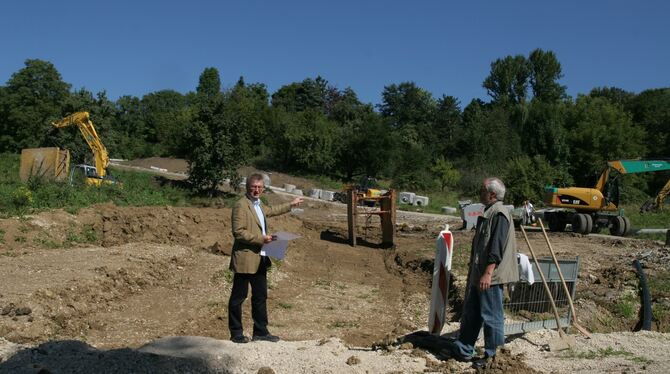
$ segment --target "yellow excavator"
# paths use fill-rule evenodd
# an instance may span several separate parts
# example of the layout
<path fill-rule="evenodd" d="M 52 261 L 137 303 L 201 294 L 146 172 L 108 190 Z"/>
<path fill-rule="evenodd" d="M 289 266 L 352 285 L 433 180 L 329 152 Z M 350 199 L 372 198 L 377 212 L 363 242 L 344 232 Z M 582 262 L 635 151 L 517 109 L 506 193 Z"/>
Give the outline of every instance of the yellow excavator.
<path fill-rule="evenodd" d="M 77 126 L 91 150 L 93 154 L 95 162 L 95 167 L 88 165 L 81 164 L 72 169 L 70 178 L 72 183 L 73 176 L 76 169 L 83 171 L 85 179 L 87 185 L 100 186 L 103 184 L 117 184 L 116 180 L 108 174 L 107 169 L 109 162 L 109 157 L 106 148 L 100 139 L 90 118 L 88 112 L 77 112 L 51 124 L 57 128 L 62 128 L 72 126 Z"/>
<path fill-rule="evenodd" d="M 544 216 L 551 231 L 563 231 L 569 222 L 572 226 L 573 232 L 584 234 L 599 232 L 601 228 L 608 227 L 611 235 L 624 236 L 630 233 L 632 227 L 628 218 L 624 216 L 619 208 L 619 191 L 618 176 L 626 174 L 656 172 L 670 169 L 670 162 L 663 160 L 618 160 L 607 162 L 607 166 L 600 176 L 594 188 L 573 187 L 561 188 L 553 186 L 548 186 L 545 191 L 545 204 L 550 207 L 557 208 L 545 211 Z M 662 190 L 656 198 L 659 208 L 668 192 Z M 663 189 L 670 189 L 670 180 Z"/>
<path fill-rule="evenodd" d="M 643 204 L 640 209 L 640 213 L 643 213 L 655 211 L 662 210 L 666 198 L 670 193 L 670 178 L 664 186 L 656 196 Z"/>

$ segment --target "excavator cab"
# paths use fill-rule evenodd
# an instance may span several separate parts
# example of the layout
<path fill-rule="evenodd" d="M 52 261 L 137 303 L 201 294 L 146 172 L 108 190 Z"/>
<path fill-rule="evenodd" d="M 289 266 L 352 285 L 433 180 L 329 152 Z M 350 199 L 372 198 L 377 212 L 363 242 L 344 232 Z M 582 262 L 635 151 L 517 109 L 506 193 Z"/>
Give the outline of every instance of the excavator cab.
<path fill-rule="evenodd" d="M 71 185 L 80 185 L 95 186 L 99 187 L 103 184 L 114 185 L 119 184 L 118 180 L 108 173 L 103 177 L 99 176 L 94 166 L 83 164 L 78 164 L 71 168 L 70 172 L 69 181 Z"/>

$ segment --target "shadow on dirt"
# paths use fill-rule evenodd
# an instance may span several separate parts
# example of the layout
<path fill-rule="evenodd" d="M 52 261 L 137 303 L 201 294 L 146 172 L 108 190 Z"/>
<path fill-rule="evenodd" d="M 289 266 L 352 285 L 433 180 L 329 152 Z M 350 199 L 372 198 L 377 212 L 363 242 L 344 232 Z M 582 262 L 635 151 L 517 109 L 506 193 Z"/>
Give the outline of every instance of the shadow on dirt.
<path fill-rule="evenodd" d="M 449 341 L 455 339 L 456 332 L 446 334 L 439 336 L 433 335 L 426 331 L 417 331 L 398 338 L 397 344 L 410 343 L 415 347 L 429 351 L 439 357 L 442 356 L 441 351 L 447 347 Z"/>
<path fill-rule="evenodd" d="M 346 238 L 343 234 L 326 229 L 320 233 L 320 239 L 326 241 L 338 244 L 351 244 L 347 236 Z M 388 249 L 393 247 L 393 244 L 381 243 L 376 243 L 370 242 L 361 237 L 357 237 L 356 241 L 356 245 L 370 248 L 375 249 Z"/>
<path fill-rule="evenodd" d="M 37 347 L 25 349 L 20 351 L 4 362 L 0 363 L 0 373 L 29 373 L 33 374 L 64 373 L 204 373 L 217 373 L 228 372 L 225 368 L 202 359 L 167 356 L 141 352 L 128 348 L 105 351 L 97 349 L 81 341 L 71 340 L 45 342 Z"/>

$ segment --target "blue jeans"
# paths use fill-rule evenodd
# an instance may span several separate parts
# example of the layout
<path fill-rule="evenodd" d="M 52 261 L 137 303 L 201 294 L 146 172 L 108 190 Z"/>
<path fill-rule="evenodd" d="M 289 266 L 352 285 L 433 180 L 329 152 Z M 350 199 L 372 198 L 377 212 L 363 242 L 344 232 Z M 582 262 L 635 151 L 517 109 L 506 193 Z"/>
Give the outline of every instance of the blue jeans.
<path fill-rule="evenodd" d="M 465 358 L 473 358 L 475 351 L 475 343 L 483 324 L 484 329 L 485 351 L 487 357 L 495 356 L 497 347 L 504 344 L 504 324 L 503 301 L 503 285 L 494 285 L 485 291 L 481 291 L 475 286 L 471 286 L 464 304 L 459 334 L 459 338 L 455 342 L 460 354 Z"/>

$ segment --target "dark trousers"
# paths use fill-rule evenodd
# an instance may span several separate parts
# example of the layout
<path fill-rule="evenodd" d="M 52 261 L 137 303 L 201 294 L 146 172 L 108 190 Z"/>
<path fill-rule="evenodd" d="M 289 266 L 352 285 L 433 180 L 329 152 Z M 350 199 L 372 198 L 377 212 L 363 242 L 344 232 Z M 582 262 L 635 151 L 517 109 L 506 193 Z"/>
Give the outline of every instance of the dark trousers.
<path fill-rule="evenodd" d="M 262 262 L 256 274 L 245 274 L 235 273 L 234 275 L 232 288 L 228 306 L 228 321 L 231 337 L 239 336 L 243 335 L 242 314 L 242 304 L 246 300 L 249 286 L 251 284 L 252 294 L 251 300 L 252 306 L 252 318 L 254 323 L 253 330 L 253 336 L 259 336 L 269 334 L 267 327 L 268 322 L 266 301 L 267 299 L 267 268 Z"/>

